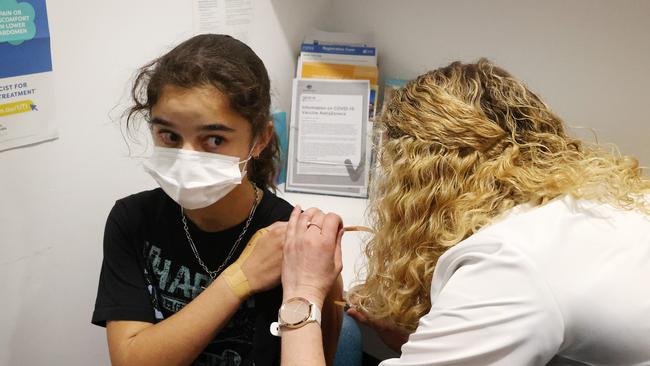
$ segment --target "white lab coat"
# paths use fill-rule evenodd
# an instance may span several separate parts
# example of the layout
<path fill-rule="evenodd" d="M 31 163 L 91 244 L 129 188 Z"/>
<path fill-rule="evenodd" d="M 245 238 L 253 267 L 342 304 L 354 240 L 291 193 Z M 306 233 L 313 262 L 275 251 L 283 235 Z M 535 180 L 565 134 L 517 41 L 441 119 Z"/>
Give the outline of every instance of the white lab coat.
<path fill-rule="evenodd" d="M 650 365 L 650 217 L 635 211 L 627 211 L 596 203 L 576 200 L 565 196 L 554 200 L 541 207 L 519 206 L 507 213 L 504 217 L 448 250 L 439 260 L 432 281 L 431 295 L 432 309 L 420 321 L 417 329 L 402 348 L 402 358 L 383 361 L 382 366 L 486 365 L 520 366 L 537 365 Z"/>

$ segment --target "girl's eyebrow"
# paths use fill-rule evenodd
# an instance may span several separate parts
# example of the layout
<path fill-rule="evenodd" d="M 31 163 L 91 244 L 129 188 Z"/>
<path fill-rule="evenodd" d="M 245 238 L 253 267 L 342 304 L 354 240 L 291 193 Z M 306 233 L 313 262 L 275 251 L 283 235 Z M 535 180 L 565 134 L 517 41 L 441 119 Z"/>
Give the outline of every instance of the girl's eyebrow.
<path fill-rule="evenodd" d="M 201 130 L 214 131 L 234 132 L 235 130 L 232 128 L 222 124 L 216 123 L 214 124 L 210 124 L 201 126 L 200 128 Z"/>
<path fill-rule="evenodd" d="M 202 125 L 198 128 L 201 130 L 210 131 L 235 132 L 235 129 L 234 129 L 223 124 L 217 123 Z M 155 125 L 160 125 L 173 128 L 175 124 L 159 117 L 153 117 L 149 122 L 150 124 Z"/>
<path fill-rule="evenodd" d="M 160 125 L 168 127 L 175 127 L 174 124 L 168 121 L 158 117 L 154 117 L 147 122 L 152 125 Z"/>

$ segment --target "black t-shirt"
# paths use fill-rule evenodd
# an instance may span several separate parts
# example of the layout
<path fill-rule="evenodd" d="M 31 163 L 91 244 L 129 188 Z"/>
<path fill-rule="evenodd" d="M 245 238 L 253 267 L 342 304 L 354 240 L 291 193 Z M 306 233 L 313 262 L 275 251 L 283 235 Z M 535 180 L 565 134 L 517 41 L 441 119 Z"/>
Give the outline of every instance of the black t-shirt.
<path fill-rule="evenodd" d="M 183 228 L 180 207 L 159 188 L 140 193 L 118 200 L 108 216 L 104 236 L 104 254 L 95 308 L 92 319 L 93 324 L 105 326 L 107 320 L 129 320 L 155 323 L 167 318 L 181 309 L 201 292 L 210 282 L 210 277 L 199 264 L 193 253 Z M 244 302 L 228 323 L 195 361 L 193 365 L 241 366 L 246 365 L 279 365 L 280 340 L 269 333 L 270 324 L 277 320 L 277 313 L 282 301 L 281 286 L 269 291 L 256 294 Z M 244 223 L 220 232 L 203 232 L 187 218 L 188 228 L 200 256 L 210 270 L 216 270 L 224 261 L 244 227 Z M 278 221 L 288 221 L 293 206 L 266 190 L 248 229 L 226 267 L 237 259 L 248 241 L 256 231 Z"/>

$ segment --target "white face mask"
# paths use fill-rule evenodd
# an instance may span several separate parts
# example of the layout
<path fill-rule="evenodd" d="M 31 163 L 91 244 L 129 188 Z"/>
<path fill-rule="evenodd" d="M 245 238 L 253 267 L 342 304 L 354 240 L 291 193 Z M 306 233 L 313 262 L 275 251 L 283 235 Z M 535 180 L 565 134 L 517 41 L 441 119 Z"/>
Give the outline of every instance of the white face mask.
<path fill-rule="evenodd" d="M 197 209 L 209 206 L 222 198 L 235 188 L 246 174 L 246 170 L 240 171 L 239 165 L 245 163 L 251 159 L 251 155 L 245 160 L 240 162 L 239 158 L 225 155 L 172 148 L 154 147 L 153 154 L 143 165 L 145 171 L 151 175 L 171 198 L 184 208 L 189 209 Z"/>

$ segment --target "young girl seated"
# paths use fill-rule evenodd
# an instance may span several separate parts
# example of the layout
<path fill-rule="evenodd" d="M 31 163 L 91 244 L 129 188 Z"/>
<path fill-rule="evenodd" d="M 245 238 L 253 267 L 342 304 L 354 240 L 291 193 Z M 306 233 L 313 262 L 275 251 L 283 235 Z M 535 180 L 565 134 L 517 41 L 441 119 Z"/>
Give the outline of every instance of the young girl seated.
<path fill-rule="evenodd" d="M 264 64 L 248 46 L 228 36 L 207 34 L 187 40 L 166 54 L 140 69 L 132 90 L 133 104 L 126 119 L 128 128 L 140 114 L 147 119 L 155 147 L 144 167 L 162 188 L 141 192 L 118 200 L 109 215 L 104 233 L 104 256 L 92 323 L 107 328 L 109 350 L 113 365 L 278 365 L 280 341 L 268 331 L 277 314 L 282 298 L 280 276 L 285 227 L 293 206 L 271 193 L 279 156 L 278 141 L 270 117 L 270 83 Z M 334 354 L 341 316 L 334 305 L 323 310 L 323 332 L 330 363 Z M 241 255 L 253 234 L 264 228 L 255 238 L 256 245 Z M 332 298 L 341 298 L 338 288 Z"/>

